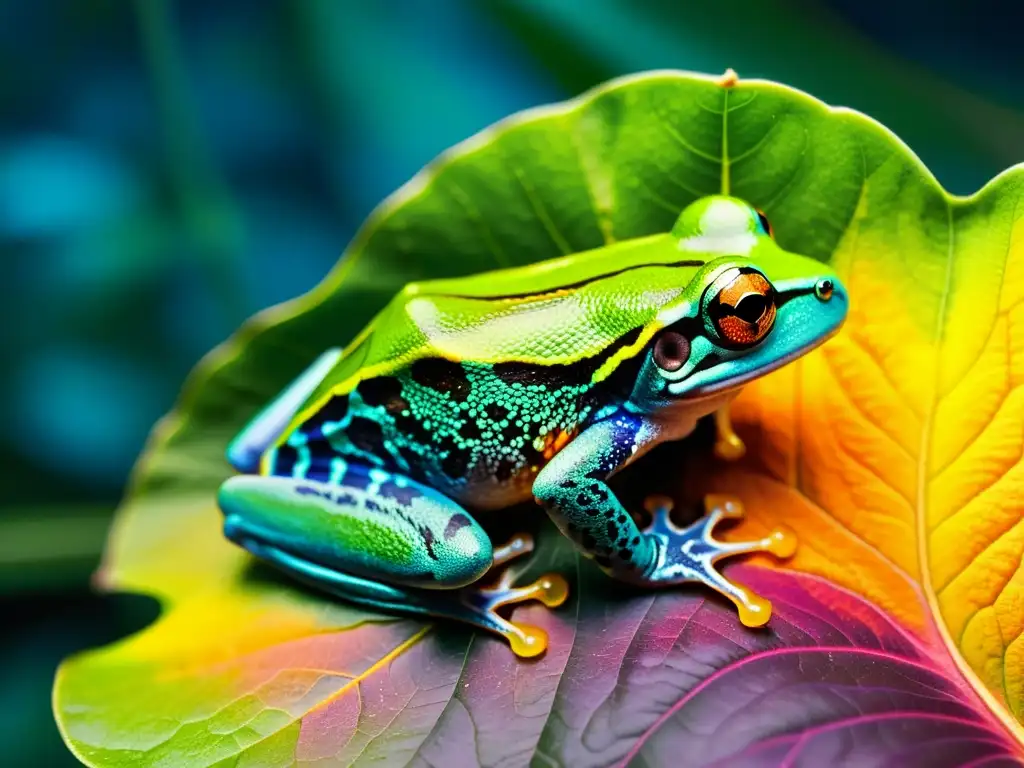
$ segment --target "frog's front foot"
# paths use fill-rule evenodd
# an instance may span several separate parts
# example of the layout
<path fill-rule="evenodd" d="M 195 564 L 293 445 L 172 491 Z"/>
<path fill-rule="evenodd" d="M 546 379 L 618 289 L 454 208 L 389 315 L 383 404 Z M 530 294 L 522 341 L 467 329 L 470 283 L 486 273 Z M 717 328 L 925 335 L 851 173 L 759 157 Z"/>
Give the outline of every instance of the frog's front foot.
<path fill-rule="evenodd" d="M 547 646 L 547 634 L 539 627 L 507 620 L 497 613 L 499 608 L 537 599 L 549 608 L 561 606 L 568 597 L 568 585 L 563 577 L 557 574 L 545 574 L 529 585 L 518 587 L 513 586 L 516 576 L 514 570 L 506 567 L 509 562 L 533 551 L 533 539 L 527 534 L 517 534 L 505 546 L 495 548 L 492 573 L 500 570 L 500 575 L 496 582 L 489 586 L 483 587 L 473 584 L 460 590 L 460 601 L 470 613 L 459 618 L 500 635 L 508 641 L 514 653 L 521 657 L 533 657 L 543 653 Z"/>
<path fill-rule="evenodd" d="M 705 499 L 706 515 L 686 528 L 679 528 L 670 521 L 673 500 L 660 496 L 649 497 L 645 505 L 654 518 L 646 533 L 659 539 L 660 550 L 656 566 L 645 578 L 652 585 L 663 585 L 687 582 L 701 582 L 729 598 L 737 607 L 741 622 L 748 627 L 762 627 L 771 617 L 771 605 L 769 601 L 726 579 L 715 567 L 715 562 L 722 558 L 743 553 L 766 552 L 780 558 L 788 558 L 795 553 L 797 542 L 791 534 L 777 530 L 760 540 L 743 542 L 724 542 L 713 537 L 713 529 L 722 519 L 743 517 L 743 507 L 740 501 L 731 497 L 719 495 L 708 495 Z"/>

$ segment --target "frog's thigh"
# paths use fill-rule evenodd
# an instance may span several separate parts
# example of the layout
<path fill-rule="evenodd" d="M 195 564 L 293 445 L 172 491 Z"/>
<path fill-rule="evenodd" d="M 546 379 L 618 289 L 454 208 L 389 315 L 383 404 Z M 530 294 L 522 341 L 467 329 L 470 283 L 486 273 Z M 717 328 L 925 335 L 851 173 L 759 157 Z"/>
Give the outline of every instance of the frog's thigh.
<path fill-rule="evenodd" d="M 225 516 L 225 536 L 260 556 L 270 547 L 287 555 L 290 562 L 309 565 L 309 573 L 323 572 L 323 568 L 388 583 L 425 588 L 456 588 L 475 581 L 492 566 L 493 552 L 489 537 L 472 517 L 454 502 L 435 491 L 407 479 L 375 470 L 360 470 L 359 485 L 336 485 L 296 478 L 241 475 L 229 479 L 221 486 L 218 502 Z"/>

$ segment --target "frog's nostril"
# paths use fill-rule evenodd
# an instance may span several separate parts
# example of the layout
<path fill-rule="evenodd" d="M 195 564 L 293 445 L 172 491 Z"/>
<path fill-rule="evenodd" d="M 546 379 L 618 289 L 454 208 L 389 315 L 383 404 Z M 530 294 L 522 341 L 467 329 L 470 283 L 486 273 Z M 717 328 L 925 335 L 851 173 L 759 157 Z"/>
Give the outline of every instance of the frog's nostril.
<path fill-rule="evenodd" d="M 815 287 L 815 295 L 821 300 L 826 302 L 831 299 L 835 289 L 834 282 L 830 279 L 826 278 L 819 281 L 818 282 Z"/>

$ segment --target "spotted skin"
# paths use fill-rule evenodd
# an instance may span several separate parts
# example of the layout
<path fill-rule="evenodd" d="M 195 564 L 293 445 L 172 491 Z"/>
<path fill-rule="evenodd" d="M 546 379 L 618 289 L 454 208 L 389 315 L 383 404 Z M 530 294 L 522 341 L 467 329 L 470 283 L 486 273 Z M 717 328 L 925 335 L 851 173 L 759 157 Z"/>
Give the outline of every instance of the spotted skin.
<path fill-rule="evenodd" d="M 606 571 L 623 580 L 643 582 L 650 579 L 661 559 L 661 542 L 656 538 L 643 534 L 607 484 L 607 479 L 630 460 L 644 444 L 656 437 L 656 431 L 641 417 L 622 409 L 591 427 L 552 461 L 537 478 L 533 491 L 563 533 L 594 557 L 595 562 Z M 596 445 L 605 446 L 601 451 L 594 451 Z"/>
<path fill-rule="evenodd" d="M 402 474 L 436 489 L 449 498 L 477 509 L 503 507 L 530 498 L 536 473 L 562 448 L 570 442 L 602 408 L 617 400 L 616 379 L 595 387 L 590 380 L 603 357 L 545 372 L 542 380 L 532 370 L 515 364 L 489 365 L 424 358 L 396 374 L 361 381 L 350 394 L 336 396 L 295 431 L 284 444 L 270 451 L 267 461 L 268 474 L 331 481 L 333 456 Z"/>

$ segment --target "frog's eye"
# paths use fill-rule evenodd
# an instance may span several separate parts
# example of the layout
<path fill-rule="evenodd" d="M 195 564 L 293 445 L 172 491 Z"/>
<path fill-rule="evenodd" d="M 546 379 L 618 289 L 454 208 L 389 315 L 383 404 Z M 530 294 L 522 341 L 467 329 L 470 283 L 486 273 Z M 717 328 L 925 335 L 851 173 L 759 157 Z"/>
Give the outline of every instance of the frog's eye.
<path fill-rule="evenodd" d="M 653 350 L 653 359 L 657 366 L 663 370 L 670 372 L 678 371 L 688 360 L 690 353 L 690 344 L 689 339 L 679 333 L 672 331 L 665 331 L 656 340 Z"/>
<path fill-rule="evenodd" d="M 755 209 L 761 227 L 764 233 L 773 238 L 773 230 L 770 222 L 764 212 L 759 209 Z"/>
<path fill-rule="evenodd" d="M 772 330 L 776 317 L 776 295 L 773 286 L 762 274 L 752 269 L 732 269 L 715 282 L 715 287 L 721 286 L 708 305 L 708 313 L 714 327 L 727 347 L 740 348 L 751 346 L 762 340 Z"/>

